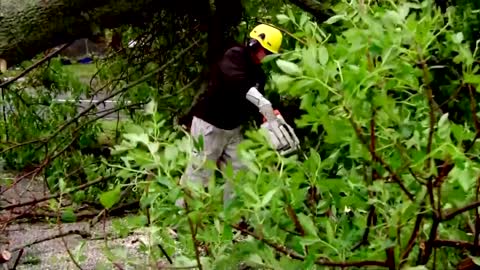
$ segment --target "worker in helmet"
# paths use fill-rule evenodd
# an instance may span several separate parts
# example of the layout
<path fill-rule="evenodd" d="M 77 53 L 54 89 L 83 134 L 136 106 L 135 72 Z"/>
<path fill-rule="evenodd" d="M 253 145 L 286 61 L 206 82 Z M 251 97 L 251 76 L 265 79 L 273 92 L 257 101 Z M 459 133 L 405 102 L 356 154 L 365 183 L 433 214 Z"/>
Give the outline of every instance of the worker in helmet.
<path fill-rule="evenodd" d="M 206 93 L 192 109 L 193 118 L 191 123 L 190 132 L 193 138 L 203 137 L 203 150 L 199 152 L 194 152 L 192 161 L 188 166 L 181 180 L 181 185 L 188 181 L 206 186 L 213 171 L 201 168 L 201 160 L 211 160 L 221 165 L 230 162 L 235 171 L 241 170 L 242 165 L 237 156 L 237 146 L 242 140 L 241 126 L 256 114 L 261 113 L 268 124 L 270 132 L 274 138 L 278 149 L 294 148 L 299 143 L 295 136 L 291 136 L 286 130 L 291 128 L 280 118 L 275 115 L 271 102 L 263 96 L 266 76 L 261 67 L 261 63 L 265 56 L 278 53 L 282 42 L 282 33 L 274 27 L 261 23 L 250 32 L 250 39 L 245 46 L 235 46 L 227 50 L 223 56 L 213 68 Z M 224 203 L 228 201 L 232 194 L 231 186 L 227 181 L 224 192 Z M 183 206 L 183 200 L 178 200 L 177 205 Z"/>

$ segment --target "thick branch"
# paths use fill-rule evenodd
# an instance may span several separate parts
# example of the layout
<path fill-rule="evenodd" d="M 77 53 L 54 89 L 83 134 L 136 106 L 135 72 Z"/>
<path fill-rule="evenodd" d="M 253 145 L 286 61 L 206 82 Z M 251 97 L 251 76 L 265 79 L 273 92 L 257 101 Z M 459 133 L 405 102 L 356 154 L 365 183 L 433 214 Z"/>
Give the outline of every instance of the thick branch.
<path fill-rule="evenodd" d="M 290 2 L 294 4 L 313 15 L 315 18 L 321 21 L 324 21 L 328 19 L 329 15 L 327 12 L 328 6 L 325 4 L 316 0 L 290 0 Z"/>
<path fill-rule="evenodd" d="M 451 210 L 444 214 L 443 217 L 442 221 L 447 221 L 452 219 L 456 216 L 470 210 L 480 207 L 480 201 L 475 201 L 477 202 L 473 202 L 462 207 L 457 209 Z"/>
<path fill-rule="evenodd" d="M 465 241 L 461 241 L 442 239 L 437 239 L 433 241 L 433 247 L 437 248 L 440 247 L 449 247 L 463 249 L 471 249 L 476 248 L 474 247 L 476 246 L 471 243 Z"/>

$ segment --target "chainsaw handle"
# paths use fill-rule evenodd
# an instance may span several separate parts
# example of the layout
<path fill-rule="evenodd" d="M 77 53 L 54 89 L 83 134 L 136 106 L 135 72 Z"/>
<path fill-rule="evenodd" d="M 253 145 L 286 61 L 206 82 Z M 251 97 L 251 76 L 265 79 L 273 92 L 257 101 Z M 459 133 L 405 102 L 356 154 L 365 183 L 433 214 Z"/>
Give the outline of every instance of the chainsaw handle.
<path fill-rule="evenodd" d="M 274 114 L 277 116 L 281 116 L 281 114 L 279 110 L 274 110 Z M 267 121 L 267 120 L 264 116 L 263 118 L 263 123 L 266 123 Z"/>

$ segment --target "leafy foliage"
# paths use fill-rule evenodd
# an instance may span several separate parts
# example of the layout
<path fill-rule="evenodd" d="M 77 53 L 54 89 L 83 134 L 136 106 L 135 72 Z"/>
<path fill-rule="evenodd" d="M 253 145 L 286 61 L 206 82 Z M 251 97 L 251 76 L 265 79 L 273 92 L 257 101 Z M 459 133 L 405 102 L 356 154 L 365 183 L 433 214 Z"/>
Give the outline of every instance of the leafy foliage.
<path fill-rule="evenodd" d="M 271 90 L 278 90 L 282 96 L 300 99 L 303 115 L 295 122 L 298 127 L 311 129 L 310 140 L 316 138 L 317 144 L 304 144 L 305 153 L 290 157 L 281 157 L 269 148 L 260 131 L 247 131 L 248 138 L 239 150 L 247 169 L 235 175 L 229 166 L 212 178 L 207 193 L 192 186 L 183 191 L 177 183 L 190 153 L 187 141 L 167 132 L 159 138 L 161 127 L 154 124 L 152 129 L 128 137 L 119 147 L 123 152 L 125 163 L 119 172 L 128 179 L 151 178 L 145 182 L 137 182 L 144 190 L 141 201 L 143 212 L 151 218 L 147 226 L 158 231 L 158 237 L 170 252 L 182 248 L 177 266 L 194 265 L 200 261 L 205 268 L 227 268 L 241 262 L 257 267 L 265 266 L 282 269 L 311 268 L 315 265 L 344 266 L 374 265 L 388 267 L 392 265 L 424 265 L 428 268 L 438 262 L 450 269 L 467 256 L 461 249 L 456 253 L 440 244 L 442 240 L 472 242 L 475 238 L 469 233 L 468 224 L 474 224 L 475 216 L 466 211 L 478 206 L 476 190 L 478 176 L 475 117 L 451 120 L 448 113 L 441 110 L 433 97 L 442 89 L 434 88 L 434 68 L 428 61 L 435 55 L 454 55 L 462 81 L 451 81 L 452 86 L 462 85 L 471 92 L 472 111 L 475 116 L 477 82 L 470 79 L 478 76 L 477 53 L 457 30 L 454 12 L 443 14 L 429 1 L 420 3 L 404 2 L 394 5 L 340 4 L 344 13 L 328 20 L 326 24 L 340 24 L 336 33 L 325 32 L 304 14 L 287 13 L 276 16 L 284 27 L 296 29 L 295 46 L 267 64 L 274 67 Z M 221 199 L 222 181 L 234 182 L 236 198 L 224 209 Z M 181 194 L 188 194 L 188 208 L 179 210 L 174 204 Z M 179 235 L 176 242 L 165 236 L 173 226 Z M 241 229 L 240 220 L 245 220 L 251 230 Z M 197 254 L 190 247 L 202 248 L 204 252 Z M 470 202 L 475 202 L 472 207 L 461 209 Z M 238 230 L 249 236 L 241 238 Z"/>
<path fill-rule="evenodd" d="M 80 201 L 96 201 L 109 211 L 127 198 L 139 200 L 139 209 L 136 215 L 117 220 L 115 227 L 121 236 L 135 230 L 143 230 L 148 236 L 142 243 L 141 251 L 149 258 L 147 263 L 130 258 L 125 264 L 154 268 L 173 257 L 173 265 L 180 267 L 200 265 L 206 269 L 228 269 L 245 264 L 255 268 L 294 269 L 323 269 L 327 267 L 373 267 L 417 269 L 454 268 L 463 260 L 478 261 L 479 195 L 478 139 L 480 131 L 477 109 L 479 79 L 478 4 L 465 1 L 443 12 L 431 1 L 341 1 L 330 7 L 337 13 L 322 24 L 297 8 L 268 1 L 259 8 L 258 1 L 247 1 L 246 8 L 248 15 L 240 25 L 238 41 L 244 39 L 248 26 L 258 17 L 280 26 L 287 33 L 282 54 L 268 57 L 263 65 L 271 71 L 267 94 L 282 111 L 296 106 L 297 111 L 287 117 L 302 137 L 302 152 L 284 158 L 270 148 L 262 131 L 251 129 L 246 132 L 247 137 L 238 150 L 246 168 L 236 174 L 229 165 L 221 171 L 208 161 L 204 165 L 216 171 L 206 190 L 193 185 L 180 186 L 179 181 L 194 149 L 203 147 L 175 124 L 175 116 L 187 109 L 195 98 L 196 81 L 205 58 L 204 46 L 168 67 L 154 80 L 147 80 L 119 95 L 120 107 L 128 101 L 144 105 L 144 113 L 133 112 L 129 115 L 133 123 L 115 135 L 123 134 L 110 156 L 101 158 L 84 155 L 74 147 L 68 155 L 51 163 L 47 173 L 47 181 L 60 189 L 67 172 L 79 165 L 84 174 L 67 184 L 72 185 L 101 176 L 115 175 L 114 180 L 75 196 Z M 204 40 L 192 21 L 163 13 L 161 19 L 148 29 L 122 28 L 124 48 L 99 66 L 98 77 L 109 93 L 138 79 L 172 59 L 195 38 Z M 24 106 L 11 90 L 6 101 L 13 101 L 18 109 L 6 124 L 11 132 L 10 142 L 22 142 L 29 138 L 41 138 L 77 114 L 75 104 Z M 66 73 L 59 73 L 56 61 L 36 78 L 42 82 L 36 97 L 20 92 L 25 100 L 52 100 L 58 89 L 70 88 L 75 100 L 92 91 Z M 8 162 L 25 165 L 26 161 L 38 164 L 49 151 L 32 144 L 6 155 Z M 78 123 L 86 125 L 77 136 L 80 146 L 94 144 L 102 127 L 89 116 Z M 45 148 L 63 148 L 77 130 L 72 126 L 58 134 L 61 139 L 49 141 Z M 226 180 L 233 184 L 236 196 L 225 208 L 221 198 Z M 48 106 L 43 125 L 32 127 L 34 114 Z M 70 209 L 64 209 L 62 218 L 71 222 L 75 217 Z M 184 195 L 188 206 L 182 209 L 174 203 Z M 112 262 L 122 250 L 106 250 Z M 125 45 L 133 38 L 138 43 L 133 49 Z"/>

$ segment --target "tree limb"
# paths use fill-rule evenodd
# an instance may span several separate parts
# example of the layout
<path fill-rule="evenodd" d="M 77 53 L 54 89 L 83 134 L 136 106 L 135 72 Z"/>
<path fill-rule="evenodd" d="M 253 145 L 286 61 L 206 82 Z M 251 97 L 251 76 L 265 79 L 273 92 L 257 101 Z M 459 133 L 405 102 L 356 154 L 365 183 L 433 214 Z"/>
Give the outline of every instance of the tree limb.
<path fill-rule="evenodd" d="M 471 243 L 465 241 L 461 241 L 444 239 L 437 239 L 433 241 L 433 246 L 437 248 L 440 247 L 450 247 L 464 249 L 474 249 L 475 247 L 475 245 Z"/>
<path fill-rule="evenodd" d="M 11 252 L 15 252 L 29 247 L 37 244 L 55 239 L 60 238 L 71 235 L 79 235 L 83 238 L 87 238 L 91 237 L 91 234 L 85 231 L 76 230 L 72 230 L 64 233 L 51 236 L 39 239 L 19 247 L 14 248 Z"/>
<path fill-rule="evenodd" d="M 69 193 L 73 193 L 77 191 L 82 190 L 101 182 L 109 178 L 100 177 L 95 180 L 84 184 L 74 188 L 70 190 L 65 193 L 61 193 L 41 198 L 17 204 L 4 206 L 0 207 L 0 211 L 4 210 L 8 210 L 25 206 L 37 204 L 41 202 L 47 201 L 47 200 L 59 198 L 59 197 Z"/>
<path fill-rule="evenodd" d="M 452 219 L 458 215 L 470 210 L 480 207 L 480 201 L 475 201 L 460 208 L 451 210 L 444 214 L 442 220 L 443 221 L 447 221 Z"/>
<path fill-rule="evenodd" d="M 53 52 L 52 52 L 46 56 L 42 59 L 38 61 L 34 64 L 29 67 L 13 78 L 0 84 L 0 88 L 4 88 L 21 78 L 23 77 L 30 72 L 49 60 L 57 55 L 62 51 L 68 47 L 71 43 L 68 43 L 63 45 L 59 48 Z"/>

